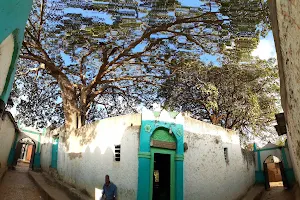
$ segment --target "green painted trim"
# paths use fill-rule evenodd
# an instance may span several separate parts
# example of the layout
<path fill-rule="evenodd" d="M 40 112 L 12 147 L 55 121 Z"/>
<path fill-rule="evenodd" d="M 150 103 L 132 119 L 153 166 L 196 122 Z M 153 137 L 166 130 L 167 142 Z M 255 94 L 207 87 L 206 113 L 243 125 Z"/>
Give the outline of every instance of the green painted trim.
<path fill-rule="evenodd" d="M 155 117 L 159 117 L 161 113 L 161 111 L 154 111 L 153 113 Z"/>
<path fill-rule="evenodd" d="M 257 158 L 258 162 L 257 160 L 258 166 L 258 171 L 262 171 L 261 160 L 260 151 L 258 151 L 257 154 Z"/>
<path fill-rule="evenodd" d="M 182 155 L 176 154 L 175 159 L 177 161 L 183 161 L 184 159 L 184 155 Z"/>
<path fill-rule="evenodd" d="M 2 0 L 0 3 L 0 43 L 6 39 L 12 33 L 14 37 L 14 50 L 9 68 L 8 69 L 8 73 L 5 78 L 5 82 L 3 90 L 0 95 L 0 98 L 6 103 L 9 97 L 13 84 L 16 67 L 17 59 L 19 55 L 19 51 L 22 45 L 24 35 L 24 31 L 26 24 L 31 8 L 32 4 L 32 0 Z"/>
<path fill-rule="evenodd" d="M 166 142 L 176 143 L 176 138 L 173 133 L 171 135 L 169 132 L 166 128 L 162 128 L 160 129 L 156 129 L 151 136 L 151 140 L 156 140 Z"/>
<path fill-rule="evenodd" d="M 175 150 L 171 150 L 155 148 L 151 148 L 151 158 L 150 165 L 151 163 L 150 170 L 150 188 L 149 199 L 152 200 L 153 190 L 153 182 L 154 164 L 154 154 L 156 153 L 165 154 L 169 154 L 171 158 L 170 165 L 170 174 L 171 172 L 170 179 L 170 200 L 175 200 L 175 186 L 176 188 L 175 181 Z"/>
<path fill-rule="evenodd" d="M 262 184 L 260 183 L 265 183 L 265 179 L 264 172 L 262 171 L 255 171 L 255 183 Z"/>
<path fill-rule="evenodd" d="M 289 169 L 284 169 L 284 171 L 288 181 L 288 183 L 290 186 L 293 185 L 296 181 L 294 172 L 292 168 L 287 168 Z"/>
<path fill-rule="evenodd" d="M 281 147 L 277 147 L 262 149 L 258 149 L 254 151 L 256 152 L 265 151 L 278 149 L 285 148 L 283 147 L 279 146 Z"/>
<path fill-rule="evenodd" d="M 21 130 L 21 131 L 33 134 L 37 134 L 39 135 L 42 133 L 38 132 L 37 132 L 25 129 L 21 127 L 18 128 Z"/>
<path fill-rule="evenodd" d="M 149 152 L 138 152 L 138 157 L 141 158 L 146 158 L 150 159 L 151 157 L 151 153 Z"/>
<path fill-rule="evenodd" d="M 289 166 L 285 152 L 285 149 L 283 148 L 281 148 L 281 151 L 283 160 L 284 168 L 288 169 L 289 167 Z"/>
<path fill-rule="evenodd" d="M 142 120 L 140 131 L 139 152 L 151 152 L 151 148 L 150 143 L 152 134 L 158 129 L 164 129 L 171 130 L 174 135 L 176 139 L 176 149 L 174 157 L 175 167 L 175 184 L 176 182 L 175 189 L 175 196 L 176 200 L 183 200 L 184 188 L 184 165 L 183 160 L 175 160 L 175 155 L 184 155 L 184 128 L 182 124 L 176 124 L 168 122 L 155 120 Z M 150 191 L 150 187 L 152 187 L 150 180 L 151 168 L 150 170 L 151 164 L 151 158 L 150 160 L 147 155 L 146 158 L 142 157 L 139 157 L 138 172 L 138 183 L 137 200 L 149 200 L 150 192 L 152 196 L 152 188 Z"/>
<path fill-rule="evenodd" d="M 38 152 L 36 152 L 34 156 L 33 169 L 40 169 L 41 168 L 40 161 L 40 153 Z"/>
<path fill-rule="evenodd" d="M 45 136 L 47 132 L 47 129 L 45 128 L 43 128 L 43 133 L 42 131 L 43 135 L 44 136 Z"/>
<path fill-rule="evenodd" d="M 11 148 L 8 159 L 7 164 L 10 168 L 11 167 L 13 163 L 15 152 L 16 146 L 18 141 L 17 140 L 18 136 L 18 132 L 15 132 L 15 136 L 14 141 Z"/>

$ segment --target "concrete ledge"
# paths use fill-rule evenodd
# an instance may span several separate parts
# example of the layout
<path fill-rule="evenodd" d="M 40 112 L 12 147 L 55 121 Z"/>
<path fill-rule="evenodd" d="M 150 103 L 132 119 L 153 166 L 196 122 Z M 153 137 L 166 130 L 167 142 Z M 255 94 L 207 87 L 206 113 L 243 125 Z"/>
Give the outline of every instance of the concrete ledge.
<path fill-rule="evenodd" d="M 48 184 L 42 174 L 37 172 L 29 171 L 29 176 L 35 183 L 39 188 L 40 190 L 44 192 L 45 198 L 45 199 L 50 200 L 71 200 L 67 194 L 62 190 L 58 188 L 53 185 Z"/>
<path fill-rule="evenodd" d="M 7 170 L 7 168 L 0 168 L 0 184 Z"/>
<path fill-rule="evenodd" d="M 58 175 L 56 170 L 51 169 L 49 170 L 50 174 L 46 173 L 47 172 L 42 173 L 43 177 L 47 180 L 48 183 L 53 184 L 60 188 L 64 191 L 65 191 L 68 196 L 73 200 L 92 200 L 92 198 L 75 188 L 68 184 L 58 179 L 59 175 Z"/>
<path fill-rule="evenodd" d="M 242 200 L 259 200 L 264 192 L 265 190 L 264 185 L 255 185 L 251 188 L 250 189 L 243 198 L 240 199 Z"/>

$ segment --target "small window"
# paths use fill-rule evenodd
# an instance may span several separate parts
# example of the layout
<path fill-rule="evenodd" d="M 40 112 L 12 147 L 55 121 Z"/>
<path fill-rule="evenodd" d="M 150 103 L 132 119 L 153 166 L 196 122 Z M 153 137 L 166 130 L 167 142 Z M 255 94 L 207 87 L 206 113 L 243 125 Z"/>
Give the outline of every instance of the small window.
<path fill-rule="evenodd" d="M 229 161 L 228 156 L 228 148 L 224 148 L 224 155 L 226 163 L 230 162 Z"/>
<path fill-rule="evenodd" d="M 115 161 L 120 161 L 121 149 L 121 145 L 115 145 Z"/>

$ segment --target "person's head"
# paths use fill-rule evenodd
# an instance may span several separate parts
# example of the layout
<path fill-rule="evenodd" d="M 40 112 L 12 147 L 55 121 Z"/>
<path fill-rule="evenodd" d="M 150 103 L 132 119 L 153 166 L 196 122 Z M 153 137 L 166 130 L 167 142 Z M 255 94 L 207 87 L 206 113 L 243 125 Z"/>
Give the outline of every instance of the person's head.
<path fill-rule="evenodd" d="M 105 178 L 105 184 L 108 185 L 109 185 L 110 181 L 109 175 L 106 175 Z"/>

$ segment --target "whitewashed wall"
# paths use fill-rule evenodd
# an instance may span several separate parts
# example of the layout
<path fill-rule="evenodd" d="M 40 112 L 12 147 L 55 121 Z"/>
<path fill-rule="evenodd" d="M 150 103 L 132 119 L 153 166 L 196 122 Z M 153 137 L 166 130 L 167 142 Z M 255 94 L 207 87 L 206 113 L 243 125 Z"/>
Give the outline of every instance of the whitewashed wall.
<path fill-rule="evenodd" d="M 44 171 L 48 172 L 49 170 L 50 164 L 51 166 L 52 148 L 52 143 L 45 143 L 41 145 L 41 167 L 43 170 Z"/>
<path fill-rule="evenodd" d="M 139 135 L 141 121 L 141 117 L 140 113 L 135 115 L 128 115 L 101 120 L 86 126 L 69 135 L 62 136 L 60 133 L 58 160 L 58 173 L 63 179 L 65 181 L 86 190 L 90 195 L 95 196 L 99 199 L 99 193 L 103 186 L 106 174 L 110 175 L 111 181 L 115 183 L 118 187 L 119 199 L 123 199 L 127 200 L 136 199 L 137 193 L 137 187 L 138 175 L 137 171 L 138 167 L 138 159 Z M 120 144 L 121 144 L 121 161 L 119 162 L 114 160 L 114 146 Z M 47 162 L 42 161 L 43 165 L 48 165 Z"/>
<path fill-rule="evenodd" d="M 5 86 L 7 76 L 11 62 L 13 54 L 14 48 L 14 39 L 12 34 L 10 34 L 5 40 L 0 43 L 0 82 L 0 95 L 1 95 Z"/>
<path fill-rule="evenodd" d="M 92 196 L 98 198 L 104 183 L 104 178 L 106 174 L 110 174 L 111 180 L 118 186 L 120 200 L 131 200 L 136 199 L 137 193 L 139 133 L 141 122 L 141 114 L 134 114 L 110 118 L 98 121 L 84 127 L 70 134 L 65 133 L 62 129 L 53 131 L 52 134 L 56 135 L 59 131 L 58 171 L 59 175 L 67 182 L 87 191 Z M 188 145 L 188 149 L 184 155 L 184 170 L 185 200 L 205 199 L 214 200 L 230 200 L 238 198 L 246 192 L 254 183 L 254 170 L 255 166 L 253 158 L 253 154 L 250 155 L 243 152 L 240 147 L 239 138 L 234 132 L 190 118 L 185 118 L 185 141 Z M 51 139 L 45 139 L 41 152 L 41 163 L 43 170 L 48 170 L 51 160 Z M 114 145 L 121 144 L 121 162 L 114 161 Z M 229 164 L 226 164 L 224 156 L 224 148 L 227 147 L 229 155 Z"/>
<path fill-rule="evenodd" d="M 220 127 L 209 124 L 193 119 L 186 117 L 184 126 L 185 134 L 184 140 L 188 145 L 188 149 L 184 155 L 184 190 L 185 200 L 193 200 L 197 199 L 206 200 L 232 200 L 241 197 L 254 184 L 255 178 L 255 166 L 253 153 L 242 153 L 247 152 L 241 149 L 238 135 L 237 135 L 232 131 L 227 131 Z M 228 154 L 229 160 L 228 165 L 225 161 L 224 152 L 224 148 L 228 148 Z"/>
<path fill-rule="evenodd" d="M 300 24 L 299 26 L 300 17 L 299 13 L 300 9 L 300 1 L 272 0 L 268 0 L 271 13 L 272 30 L 275 42 L 279 72 L 280 80 L 280 84 L 281 104 L 283 108 L 285 116 L 288 132 L 287 136 L 290 156 L 296 178 L 299 184 L 300 178 L 300 111 L 300 86 L 299 82 L 300 78 L 300 70 L 299 66 L 300 62 Z"/>
<path fill-rule="evenodd" d="M 8 114 L 4 114 L 4 120 L 3 118 L 2 120 L 0 116 L 0 148 L 1 148 L 0 153 L 0 168 L 5 168 L 7 165 L 7 160 L 12 146 L 14 141 L 15 135 L 15 129 L 14 124 Z"/>

